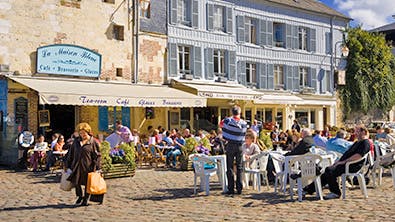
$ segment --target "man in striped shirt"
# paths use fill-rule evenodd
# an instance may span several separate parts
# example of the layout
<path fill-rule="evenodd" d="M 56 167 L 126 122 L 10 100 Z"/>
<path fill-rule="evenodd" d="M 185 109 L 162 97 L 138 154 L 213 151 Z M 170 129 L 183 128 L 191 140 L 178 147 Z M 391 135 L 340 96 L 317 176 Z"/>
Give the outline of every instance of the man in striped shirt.
<path fill-rule="evenodd" d="M 237 168 L 236 177 L 236 185 L 237 193 L 241 195 L 242 189 L 242 169 L 243 171 L 242 162 L 242 145 L 245 139 L 245 135 L 247 130 L 247 123 L 240 118 L 241 110 L 240 106 L 234 106 L 232 109 L 232 117 L 227 117 L 223 122 L 223 127 L 222 129 L 223 133 L 223 137 L 227 142 L 225 149 L 226 151 L 227 172 L 228 186 L 228 190 L 227 194 L 234 195 L 234 175 L 233 166 L 234 160 L 236 157 L 236 164 Z"/>

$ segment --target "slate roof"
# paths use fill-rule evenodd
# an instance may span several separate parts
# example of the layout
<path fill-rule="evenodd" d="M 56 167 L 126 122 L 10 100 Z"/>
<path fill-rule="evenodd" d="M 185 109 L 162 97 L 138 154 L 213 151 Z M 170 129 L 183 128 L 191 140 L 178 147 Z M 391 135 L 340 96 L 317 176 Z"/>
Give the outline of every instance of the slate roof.
<path fill-rule="evenodd" d="M 279 4 L 296 8 L 313 12 L 325 14 L 327 15 L 340 17 L 348 20 L 352 20 L 352 19 L 345 15 L 335 10 L 321 2 L 317 0 L 262 0 L 262 2 L 269 2 Z"/>
<path fill-rule="evenodd" d="M 395 31 L 395 21 L 394 23 L 389 24 L 373 29 L 369 31 L 371 32 L 382 32 L 391 31 Z"/>

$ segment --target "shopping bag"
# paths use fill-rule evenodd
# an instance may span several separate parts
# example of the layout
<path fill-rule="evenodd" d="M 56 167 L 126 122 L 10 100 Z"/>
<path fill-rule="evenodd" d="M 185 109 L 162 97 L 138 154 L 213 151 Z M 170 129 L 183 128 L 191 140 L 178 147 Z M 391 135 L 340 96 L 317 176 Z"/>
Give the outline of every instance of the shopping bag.
<path fill-rule="evenodd" d="M 99 172 L 90 172 L 92 173 L 88 173 L 87 190 L 88 193 L 91 194 L 97 195 L 101 194 L 105 194 L 107 192 L 106 183 L 104 180 L 104 179 Z"/>
<path fill-rule="evenodd" d="M 70 180 L 69 182 L 68 180 L 67 180 L 71 173 L 71 171 L 70 170 L 66 171 L 62 170 L 62 173 L 60 185 L 60 189 L 66 191 L 71 191 L 72 187 L 73 189 L 73 185 Z"/>

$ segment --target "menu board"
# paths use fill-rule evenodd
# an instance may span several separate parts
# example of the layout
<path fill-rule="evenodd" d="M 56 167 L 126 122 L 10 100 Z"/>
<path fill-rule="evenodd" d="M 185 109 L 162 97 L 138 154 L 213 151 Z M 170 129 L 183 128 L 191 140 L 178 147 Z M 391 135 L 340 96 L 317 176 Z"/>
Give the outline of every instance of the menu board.
<path fill-rule="evenodd" d="M 39 113 L 39 127 L 43 127 L 50 126 L 50 115 L 49 110 L 40 110 Z"/>
<path fill-rule="evenodd" d="M 15 120 L 17 125 L 21 125 L 24 129 L 27 129 L 28 123 L 28 101 L 26 98 L 20 97 L 14 100 L 15 106 Z"/>

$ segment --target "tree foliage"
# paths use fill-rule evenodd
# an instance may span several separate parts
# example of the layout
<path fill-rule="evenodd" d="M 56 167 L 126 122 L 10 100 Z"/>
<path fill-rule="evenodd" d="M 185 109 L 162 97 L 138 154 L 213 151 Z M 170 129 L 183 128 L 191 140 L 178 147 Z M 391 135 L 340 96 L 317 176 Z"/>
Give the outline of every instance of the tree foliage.
<path fill-rule="evenodd" d="M 349 55 L 347 59 L 346 85 L 338 88 L 343 105 L 344 112 L 346 119 L 351 113 L 360 112 L 366 114 L 370 111 L 375 110 L 380 110 L 387 113 L 395 104 L 395 92 L 394 57 L 391 52 L 391 48 L 385 40 L 384 36 L 381 34 L 368 32 L 361 29 L 361 27 L 348 29 L 348 38 L 345 43 L 349 49 Z"/>

